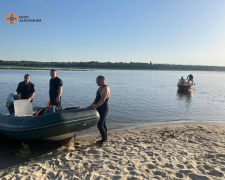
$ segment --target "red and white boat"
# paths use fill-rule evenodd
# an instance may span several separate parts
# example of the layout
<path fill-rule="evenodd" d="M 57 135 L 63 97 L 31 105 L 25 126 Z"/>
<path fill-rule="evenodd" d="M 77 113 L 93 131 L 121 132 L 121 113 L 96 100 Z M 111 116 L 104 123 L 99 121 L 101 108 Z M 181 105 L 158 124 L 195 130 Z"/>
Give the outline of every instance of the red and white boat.
<path fill-rule="evenodd" d="M 178 90 L 186 91 L 190 91 L 194 89 L 195 84 L 193 83 L 187 83 L 189 82 L 182 83 L 178 82 L 177 87 L 178 85 Z"/>

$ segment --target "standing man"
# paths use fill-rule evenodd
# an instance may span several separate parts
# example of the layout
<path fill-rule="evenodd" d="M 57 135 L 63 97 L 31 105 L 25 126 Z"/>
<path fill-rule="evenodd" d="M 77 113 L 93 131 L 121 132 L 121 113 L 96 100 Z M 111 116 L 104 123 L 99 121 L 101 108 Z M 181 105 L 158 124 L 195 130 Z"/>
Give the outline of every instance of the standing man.
<path fill-rule="evenodd" d="M 96 80 L 97 85 L 100 86 L 98 90 L 97 89 L 96 97 L 93 103 L 88 107 L 91 108 L 96 108 L 99 113 L 100 117 L 100 119 L 97 125 L 98 128 L 100 132 L 102 139 L 102 140 L 96 142 L 99 143 L 102 147 L 107 141 L 107 133 L 106 120 L 106 116 L 108 112 L 108 102 L 110 95 L 110 88 L 106 85 L 104 76 L 101 76 L 101 75 L 97 77 Z"/>
<path fill-rule="evenodd" d="M 63 81 L 59 78 L 57 76 L 57 71 L 54 69 L 53 68 L 50 72 L 51 77 L 49 85 L 50 89 L 49 88 L 49 93 L 51 104 L 51 105 L 55 105 L 56 106 L 60 109 L 62 109 L 61 104 L 61 96 L 63 88 Z"/>
<path fill-rule="evenodd" d="M 193 85 L 193 75 L 191 73 L 187 78 L 188 80 L 188 84 L 191 80 Z"/>
<path fill-rule="evenodd" d="M 31 103 L 33 100 L 33 98 L 35 94 L 35 88 L 34 84 L 30 82 L 31 76 L 29 74 L 25 74 L 24 79 L 25 80 L 19 83 L 16 91 L 18 92 L 16 93 L 21 95 L 21 99 L 28 99 Z"/>

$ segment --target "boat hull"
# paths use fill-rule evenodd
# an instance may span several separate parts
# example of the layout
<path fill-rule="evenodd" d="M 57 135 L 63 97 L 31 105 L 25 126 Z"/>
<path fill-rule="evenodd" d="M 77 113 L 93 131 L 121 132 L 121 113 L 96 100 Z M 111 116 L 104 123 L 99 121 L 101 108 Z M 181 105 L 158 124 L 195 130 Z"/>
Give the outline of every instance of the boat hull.
<path fill-rule="evenodd" d="M 185 91 L 189 91 L 194 89 L 194 84 L 190 84 L 187 83 L 183 84 L 178 84 L 177 87 L 178 85 L 178 90 Z"/>
<path fill-rule="evenodd" d="M 72 137 L 74 133 L 95 126 L 98 122 L 100 117 L 96 109 L 82 108 L 84 109 L 78 109 L 66 110 L 55 112 L 50 114 L 33 117 L 16 117 L 4 115 L 0 115 L 0 133 L 6 136 L 14 139 L 25 140 L 60 140 Z"/>

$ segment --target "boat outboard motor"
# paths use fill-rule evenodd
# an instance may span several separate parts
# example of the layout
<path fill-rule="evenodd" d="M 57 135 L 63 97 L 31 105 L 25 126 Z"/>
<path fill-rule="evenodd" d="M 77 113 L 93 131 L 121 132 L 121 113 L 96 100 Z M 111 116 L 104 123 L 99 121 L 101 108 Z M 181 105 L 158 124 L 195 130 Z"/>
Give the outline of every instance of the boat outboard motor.
<path fill-rule="evenodd" d="M 13 115 L 14 113 L 14 102 L 13 104 L 14 100 L 16 100 L 21 99 L 19 94 L 16 94 L 13 93 L 9 94 L 9 95 L 7 99 L 6 106 L 10 114 Z"/>

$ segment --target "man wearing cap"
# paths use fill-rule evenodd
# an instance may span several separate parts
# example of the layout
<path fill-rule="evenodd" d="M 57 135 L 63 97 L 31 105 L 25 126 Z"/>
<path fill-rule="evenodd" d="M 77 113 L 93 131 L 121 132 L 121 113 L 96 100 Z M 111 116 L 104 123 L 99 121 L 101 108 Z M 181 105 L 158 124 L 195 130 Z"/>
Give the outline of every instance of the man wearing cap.
<path fill-rule="evenodd" d="M 35 94 L 35 88 L 34 84 L 30 82 L 31 76 L 29 74 L 25 74 L 24 79 L 25 80 L 19 83 L 16 91 L 18 92 L 16 93 L 21 95 L 21 99 L 28 99 L 31 103 L 33 100 L 33 98 Z"/>

